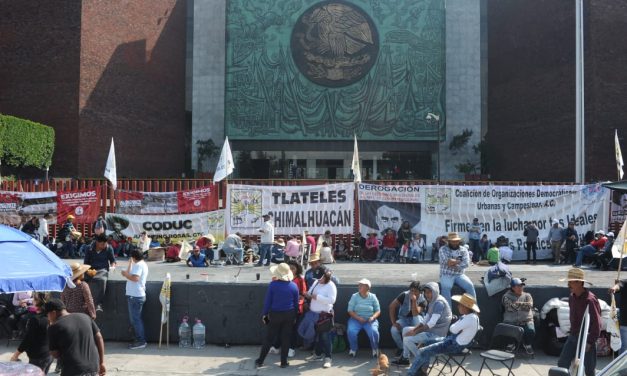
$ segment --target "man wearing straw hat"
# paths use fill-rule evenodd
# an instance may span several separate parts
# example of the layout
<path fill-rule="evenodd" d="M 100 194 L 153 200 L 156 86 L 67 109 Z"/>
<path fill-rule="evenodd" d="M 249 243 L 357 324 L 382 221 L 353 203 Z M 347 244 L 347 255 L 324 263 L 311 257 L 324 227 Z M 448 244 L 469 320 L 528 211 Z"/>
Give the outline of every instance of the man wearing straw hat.
<path fill-rule="evenodd" d="M 441 247 L 439 251 L 440 273 L 441 294 L 451 306 L 451 291 L 454 283 L 474 297 L 476 297 L 474 286 L 470 278 L 465 275 L 465 271 L 470 263 L 469 253 L 466 247 L 460 245 L 462 238 L 455 232 L 448 233 L 448 244 Z"/>
<path fill-rule="evenodd" d="M 570 318 L 571 330 L 566 342 L 563 347 L 558 362 L 558 367 L 568 368 L 575 357 L 579 333 L 586 309 L 589 307 L 590 322 L 586 345 L 584 364 L 586 376 L 591 376 L 595 375 L 596 360 L 596 349 L 595 344 L 600 332 L 600 305 L 595 295 L 584 286 L 585 283 L 592 284 L 585 280 L 585 273 L 582 269 L 576 268 L 571 268 L 568 272 L 567 277 L 559 281 L 567 281 L 570 292 L 569 298 Z"/>
<path fill-rule="evenodd" d="M 467 293 L 461 295 L 456 295 L 451 298 L 458 303 L 458 310 L 461 316 L 458 321 L 451 325 L 449 330 L 451 334 L 444 338 L 434 339 L 425 342 L 423 347 L 417 351 L 416 358 L 408 372 L 408 376 L 426 376 L 431 357 L 438 354 L 453 354 L 462 352 L 473 340 L 479 328 L 480 324 L 478 314 L 480 311 L 476 303 L 475 298 Z"/>

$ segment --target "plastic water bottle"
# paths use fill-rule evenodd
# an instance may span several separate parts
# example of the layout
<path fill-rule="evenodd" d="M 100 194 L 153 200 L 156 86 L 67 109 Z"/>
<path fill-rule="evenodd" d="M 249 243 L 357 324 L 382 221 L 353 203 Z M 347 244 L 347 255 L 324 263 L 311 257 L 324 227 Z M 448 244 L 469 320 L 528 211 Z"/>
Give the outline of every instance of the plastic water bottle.
<path fill-rule="evenodd" d="M 191 347 L 192 337 L 191 329 L 188 323 L 188 318 L 186 315 L 182 320 L 181 325 L 180 323 L 178 331 L 179 337 L 179 347 L 185 348 L 189 348 Z"/>
<path fill-rule="evenodd" d="M 202 323 L 200 319 L 196 319 L 196 323 L 193 326 L 193 347 L 196 349 L 201 349 L 205 347 L 205 327 Z"/>

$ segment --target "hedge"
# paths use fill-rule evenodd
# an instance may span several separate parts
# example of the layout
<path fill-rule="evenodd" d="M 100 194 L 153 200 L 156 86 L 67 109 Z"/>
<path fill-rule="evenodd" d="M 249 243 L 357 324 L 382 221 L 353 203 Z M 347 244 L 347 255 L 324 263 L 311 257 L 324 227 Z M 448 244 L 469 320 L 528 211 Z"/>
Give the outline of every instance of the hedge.
<path fill-rule="evenodd" d="M 0 156 L 2 163 L 17 167 L 34 167 L 43 169 L 50 166 L 52 161 L 52 156 L 54 151 L 55 135 L 54 129 L 48 126 L 35 122 L 6 115 L 0 114 Z"/>

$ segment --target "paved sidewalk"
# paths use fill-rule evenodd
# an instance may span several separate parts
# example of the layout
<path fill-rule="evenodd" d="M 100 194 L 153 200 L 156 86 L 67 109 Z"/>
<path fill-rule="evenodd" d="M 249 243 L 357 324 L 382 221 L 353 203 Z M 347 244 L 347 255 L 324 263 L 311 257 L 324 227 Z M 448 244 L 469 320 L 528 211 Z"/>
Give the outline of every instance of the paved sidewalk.
<path fill-rule="evenodd" d="M 366 350 L 360 351 L 355 359 L 348 357 L 347 352 L 334 357 L 332 369 L 322 369 L 320 362 L 308 363 L 303 360 L 308 353 L 297 351 L 296 357 L 290 360 L 290 367 L 283 369 L 279 368 L 279 355 L 269 355 L 263 368 L 256 370 L 253 363 L 258 354 L 259 346 L 239 346 L 228 348 L 209 345 L 203 350 L 177 348 L 176 344 L 167 348 L 159 349 L 156 344 L 150 344 L 145 350 L 126 350 L 126 343 L 117 343 L 107 342 L 106 347 L 106 358 L 107 375 L 119 376 L 176 375 L 314 375 L 328 376 L 355 375 L 370 375 L 369 370 L 376 366 L 375 360 L 368 357 Z M 548 375 L 548 369 L 556 364 L 557 358 L 539 354 L 533 359 L 520 359 L 515 362 L 514 373 L 518 376 Z M 477 375 L 481 364 L 480 351 L 474 350 L 472 355 L 466 363 L 473 375 Z M 0 361 L 8 361 L 17 344 L 14 341 L 8 349 L 5 341 L 0 347 Z M 405 369 L 392 366 L 390 375 L 406 375 Z M 607 357 L 598 359 L 597 366 L 599 370 L 612 360 Z M 383 351 L 390 356 L 394 350 Z M 21 358 L 26 361 L 27 357 L 23 354 Z"/>

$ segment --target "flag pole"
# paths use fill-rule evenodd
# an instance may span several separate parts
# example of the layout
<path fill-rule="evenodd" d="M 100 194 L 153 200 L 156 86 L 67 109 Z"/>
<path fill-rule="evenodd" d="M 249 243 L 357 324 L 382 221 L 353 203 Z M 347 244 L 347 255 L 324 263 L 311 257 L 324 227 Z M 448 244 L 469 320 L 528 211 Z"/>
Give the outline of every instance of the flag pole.
<path fill-rule="evenodd" d="M 623 224 L 621 231 L 622 238 L 621 239 L 623 243 L 623 244 L 620 245 L 620 256 L 618 268 L 617 273 L 616 281 L 620 281 L 620 275 L 622 267 L 622 262 L 624 257 L 625 249 L 625 234 L 627 231 L 627 219 Z"/>

